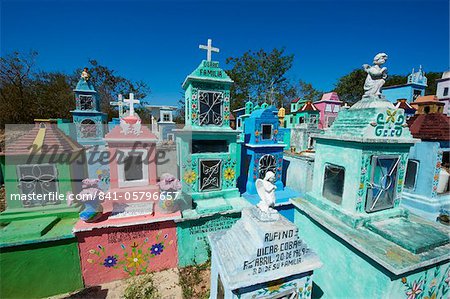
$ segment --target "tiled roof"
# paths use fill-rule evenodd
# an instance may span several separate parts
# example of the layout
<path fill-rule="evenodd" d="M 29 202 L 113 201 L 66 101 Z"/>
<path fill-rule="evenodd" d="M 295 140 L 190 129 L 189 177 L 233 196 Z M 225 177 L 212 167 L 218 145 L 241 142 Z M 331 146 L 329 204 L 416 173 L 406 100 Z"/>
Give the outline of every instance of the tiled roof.
<path fill-rule="evenodd" d="M 38 149 L 43 149 L 41 152 L 44 153 L 44 148 L 48 148 L 49 153 L 54 154 L 70 153 L 82 150 L 84 148 L 75 141 L 69 138 L 64 132 L 59 129 L 54 121 L 46 119 L 47 120 L 41 120 L 35 120 L 35 124 L 32 129 L 12 142 L 8 142 L 5 146 L 5 155 L 29 155 L 34 146 Z"/>
<path fill-rule="evenodd" d="M 421 96 L 416 99 L 413 103 L 414 104 L 423 103 L 434 102 L 438 102 L 438 99 L 436 95 L 429 95 L 425 96 Z"/>
<path fill-rule="evenodd" d="M 405 112 L 412 113 L 413 113 L 417 110 L 411 106 L 406 100 L 407 99 L 400 99 L 395 106 L 395 108 L 399 109 L 400 108 L 405 110 Z"/>
<path fill-rule="evenodd" d="M 318 111 L 318 110 L 315 106 L 311 101 L 309 101 L 305 103 L 299 111 L 301 112 L 306 111 Z"/>
<path fill-rule="evenodd" d="M 407 121 L 411 132 L 414 138 L 418 138 L 422 140 L 429 140 L 450 141 L 450 117 L 447 116 L 441 113 L 431 113 L 429 114 L 425 114 L 415 115 Z"/>
<path fill-rule="evenodd" d="M 340 102 L 340 99 L 337 93 L 335 92 L 331 92 L 327 93 L 323 94 L 323 95 L 320 101 L 336 101 Z"/>

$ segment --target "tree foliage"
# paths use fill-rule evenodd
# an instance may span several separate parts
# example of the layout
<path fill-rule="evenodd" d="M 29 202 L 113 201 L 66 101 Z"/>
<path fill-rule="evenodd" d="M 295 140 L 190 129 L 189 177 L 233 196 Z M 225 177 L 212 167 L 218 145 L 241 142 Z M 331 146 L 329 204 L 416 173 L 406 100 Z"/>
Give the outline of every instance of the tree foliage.
<path fill-rule="evenodd" d="M 302 80 L 301 79 L 296 87 L 295 85 L 295 92 L 296 96 L 301 98 L 305 100 L 314 102 L 320 100 L 322 95 L 322 92 L 314 88 L 313 85 Z"/>
<path fill-rule="evenodd" d="M 39 71 L 36 67 L 35 63 L 38 53 L 33 51 L 25 54 L 15 52 L 0 58 L 0 127 L 4 127 L 5 124 L 32 123 L 35 118 L 58 118 L 71 119 L 71 112 L 75 107 L 75 102 L 73 90 L 80 77 L 81 69 L 75 70 L 71 75 L 58 72 Z M 102 111 L 107 112 L 109 117 L 117 116 L 117 112 L 108 102 L 117 100 L 117 95 L 121 93 L 127 96 L 129 92 L 135 93 L 135 98 L 142 100 L 150 91 L 146 83 L 139 81 L 132 81 L 118 74 L 110 68 L 100 64 L 95 60 L 89 60 L 89 71 L 94 85 L 100 96 Z M 149 115 L 141 104 L 136 110 L 144 118 Z"/>
<path fill-rule="evenodd" d="M 246 101 L 261 102 L 265 101 L 276 105 L 286 98 L 291 97 L 295 92 L 286 75 L 293 65 L 294 58 L 294 54 L 285 54 L 285 48 L 281 49 L 273 49 L 270 53 L 262 49 L 256 52 L 249 50 L 239 57 L 230 57 L 225 62 L 232 67 L 226 72 L 234 82 L 231 92 L 232 99 L 231 108 L 235 109 L 243 106 Z"/>

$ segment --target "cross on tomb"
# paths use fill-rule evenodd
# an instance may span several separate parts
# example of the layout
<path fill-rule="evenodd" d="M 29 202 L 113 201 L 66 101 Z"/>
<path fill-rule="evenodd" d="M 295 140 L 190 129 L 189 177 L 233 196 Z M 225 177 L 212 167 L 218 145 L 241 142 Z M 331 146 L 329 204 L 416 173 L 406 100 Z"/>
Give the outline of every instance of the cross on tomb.
<path fill-rule="evenodd" d="M 123 102 L 123 98 L 122 94 L 119 94 L 118 97 L 118 101 L 116 102 L 112 101 L 111 100 L 110 105 L 114 106 L 118 106 L 119 110 L 119 117 L 122 118 L 124 111 L 123 107 L 127 105 L 127 104 Z"/>
<path fill-rule="evenodd" d="M 129 105 L 129 114 L 130 116 L 134 116 L 134 104 L 139 104 L 140 102 L 139 100 L 135 100 L 134 98 L 134 94 L 132 93 L 129 94 L 129 99 L 126 99 L 123 101 Z"/>
<path fill-rule="evenodd" d="M 208 43 L 207 46 L 203 45 L 199 45 L 199 48 L 207 51 L 207 61 L 211 61 L 211 56 L 212 52 L 220 53 L 219 52 L 219 48 L 216 48 L 212 47 L 212 39 L 208 39 Z"/>

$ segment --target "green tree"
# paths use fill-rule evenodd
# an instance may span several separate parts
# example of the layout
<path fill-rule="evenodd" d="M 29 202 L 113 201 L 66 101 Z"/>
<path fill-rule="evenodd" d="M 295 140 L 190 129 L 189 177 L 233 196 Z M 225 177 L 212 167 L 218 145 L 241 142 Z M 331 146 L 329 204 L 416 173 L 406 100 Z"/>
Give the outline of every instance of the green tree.
<path fill-rule="evenodd" d="M 366 78 L 367 74 L 363 69 L 356 69 L 349 73 L 339 78 L 335 86 L 335 92 L 337 92 L 341 100 L 350 104 L 353 104 L 360 100 L 364 92 L 363 86 Z"/>
<path fill-rule="evenodd" d="M 243 106 L 247 99 L 256 102 L 260 102 L 264 101 L 275 104 L 293 93 L 293 88 L 286 76 L 287 72 L 291 69 L 294 58 L 294 54 L 285 54 L 285 49 L 273 49 L 270 53 L 262 49 L 256 52 L 249 50 L 239 57 L 230 57 L 226 61 L 232 68 L 226 71 L 234 83 L 231 90 L 231 95 L 232 101 L 231 106 L 232 110 Z"/>
<path fill-rule="evenodd" d="M 301 98 L 305 100 L 314 102 L 320 100 L 322 93 L 322 92 L 314 88 L 313 85 L 302 80 L 298 81 L 298 86 L 296 86 L 296 96 Z"/>
<path fill-rule="evenodd" d="M 14 52 L 0 58 L 0 127 L 4 127 L 5 124 L 26 123 L 32 122 L 34 112 L 38 104 L 35 95 L 35 77 L 36 73 L 35 66 L 36 52 L 32 51 L 24 55 L 18 52 Z"/>
<path fill-rule="evenodd" d="M 436 93 L 437 84 L 436 80 L 441 78 L 442 74 L 441 72 L 427 72 L 429 73 L 425 73 L 425 75 L 427 78 L 427 85 L 428 85 L 425 91 L 425 95 L 435 95 Z"/>
<path fill-rule="evenodd" d="M 40 71 L 36 69 L 35 62 L 38 54 L 34 50 L 29 53 L 23 54 L 16 52 L 0 57 L 0 128 L 3 128 L 5 124 L 32 123 L 35 118 L 64 118 L 71 119 L 70 111 L 75 108 L 73 89 L 76 85 L 80 77 L 81 69 L 77 70 L 71 75 L 55 72 Z M 127 96 L 129 92 L 135 93 L 135 98 L 141 99 L 141 105 L 135 108 L 146 123 L 149 114 L 145 109 L 143 100 L 150 92 L 147 84 L 141 81 L 133 81 L 119 75 L 113 70 L 100 64 L 95 60 L 89 60 L 91 78 L 100 96 L 102 111 L 107 112 L 110 117 L 118 115 L 108 102 L 117 100 L 117 95 L 121 93 Z"/>

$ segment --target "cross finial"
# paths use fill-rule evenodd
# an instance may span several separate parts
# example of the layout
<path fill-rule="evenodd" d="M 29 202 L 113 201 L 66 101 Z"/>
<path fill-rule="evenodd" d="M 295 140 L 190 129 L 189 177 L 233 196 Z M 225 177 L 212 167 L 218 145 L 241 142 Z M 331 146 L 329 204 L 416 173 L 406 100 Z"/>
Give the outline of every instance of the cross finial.
<path fill-rule="evenodd" d="M 199 48 L 207 51 L 207 61 L 211 61 L 211 56 L 212 52 L 220 53 L 219 52 L 219 48 L 216 48 L 212 47 L 212 39 L 208 39 L 208 43 L 207 46 L 203 45 L 199 45 Z"/>
<path fill-rule="evenodd" d="M 129 114 L 130 116 L 134 116 L 134 104 L 139 104 L 140 102 L 139 100 L 135 100 L 134 98 L 134 94 L 132 93 L 129 94 L 129 99 L 126 99 L 123 101 L 129 105 L 129 109 L 130 113 Z"/>
<path fill-rule="evenodd" d="M 118 106 L 119 110 L 119 115 L 120 119 L 122 117 L 124 112 L 123 109 L 126 104 L 126 103 L 123 102 L 123 98 L 122 94 L 119 94 L 118 97 L 118 101 L 116 102 L 112 101 L 111 100 L 110 105 L 114 106 Z"/>

